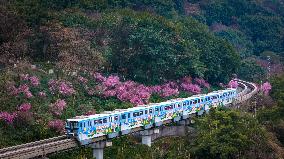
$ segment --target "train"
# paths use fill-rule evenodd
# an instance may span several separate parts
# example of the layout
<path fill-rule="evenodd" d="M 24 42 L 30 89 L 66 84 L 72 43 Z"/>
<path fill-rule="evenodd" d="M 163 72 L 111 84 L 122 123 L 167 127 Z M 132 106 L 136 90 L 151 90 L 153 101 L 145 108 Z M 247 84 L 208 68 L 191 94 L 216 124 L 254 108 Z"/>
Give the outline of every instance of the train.
<path fill-rule="evenodd" d="M 210 110 L 210 108 L 215 107 L 222 106 L 230 104 L 236 99 L 237 95 L 237 90 L 233 88 L 228 88 L 228 89 L 211 92 L 207 94 L 202 94 L 196 95 L 186 98 L 180 98 L 174 99 L 159 103 L 152 103 L 145 105 L 139 105 L 136 107 L 125 109 L 118 109 L 113 111 L 105 112 L 98 114 L 86 116 L 78 116 L 71 119 L 67 119 L 65 128 L 68 137 L 74 137 L 78 140 L 81 145 L 86 145 L 92 142 L 94 138 L 105 136 L 108 138 L 113 138 L 122 135 L 129 134 L 132 129 L 140 127 L 144 129 L 149 129 L 154 127 L 158 127 L 162 125 L 164 121 L 168 120 L 172 120 L 173 122 L 177 122 L 188 118 L 194 114 L 200 115 Z"/>

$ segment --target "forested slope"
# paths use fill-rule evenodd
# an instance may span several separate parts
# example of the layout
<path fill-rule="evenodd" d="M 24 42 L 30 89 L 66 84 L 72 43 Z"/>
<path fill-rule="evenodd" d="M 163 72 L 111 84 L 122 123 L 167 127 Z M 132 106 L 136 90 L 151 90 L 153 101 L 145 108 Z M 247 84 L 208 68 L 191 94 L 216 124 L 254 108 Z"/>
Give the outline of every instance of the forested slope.
<path fill-rule="evenodd" d="M 65 119 L 78 115 L 89 114 L 119 108 L 128 108 L 142 103 L 157 102 L 172 98 L 184 97 L 221 88 L 234 76 L 261 84 L 267 81 L 272 83 L 272 97 L 262 93 L 257 97 L 257 104 L 244 106 L 244 111 L 250 113 L 254 105 L 258 105 L 259 113 L 255 119 L 242 111 L 219 110 L 201 119 L 197 128 L 202 132 L 211 131 L 211 136 L 200 134 L 194 143 L 184 139 L 179 139 L 180 143 L 171 139 L 159 141 L 153 149 L 132 144 L 137 140 L 125 138 L 114 141 L 117 145 L 107 150 L 106 156 L 110 158 L 112 153 L 118 153 L 117 158 L 127 158 L 135 152 L 137 158 L 175 158 L 176 153 L 182 158 L 194 157 L 199 158 L 275 158 L 283 155 L 283 88 L 284 24 L 284 0 L 120 0 L 1 0 L 0 5 L 0 116 L 0 147 L 7 146 L 49 137 L 62 133 Z M 82 149 L 69 156 L 73 158 L 91 155 L 90 150 Z M 222 129 L 214 130 L 204 124 L 209 120 L 219 124 Z M 238 124 L 244 120 L 249 122 Z M 232 140 L 237 136 L 239 140 Z M 208 147 L 213 149 L 207 151 Z"/>

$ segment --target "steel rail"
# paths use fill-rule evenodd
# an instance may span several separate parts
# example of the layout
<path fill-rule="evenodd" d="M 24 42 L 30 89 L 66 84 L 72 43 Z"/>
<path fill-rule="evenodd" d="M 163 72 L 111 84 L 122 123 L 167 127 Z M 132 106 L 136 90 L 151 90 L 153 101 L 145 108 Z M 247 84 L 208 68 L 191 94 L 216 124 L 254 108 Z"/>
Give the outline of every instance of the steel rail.
<path fill-rule="evenodd" d="M 48 143 L 64 139 L 68 138 L 64 135 L 60 136 L 59 136 L 47 139 L 37 141 L 24 144 L 13 146 L 1 149 L 0 150 L 0 154 L 5 153 L 5 152 L 17 149 L 28 147 L 42 144 L 47 143 Z"/>

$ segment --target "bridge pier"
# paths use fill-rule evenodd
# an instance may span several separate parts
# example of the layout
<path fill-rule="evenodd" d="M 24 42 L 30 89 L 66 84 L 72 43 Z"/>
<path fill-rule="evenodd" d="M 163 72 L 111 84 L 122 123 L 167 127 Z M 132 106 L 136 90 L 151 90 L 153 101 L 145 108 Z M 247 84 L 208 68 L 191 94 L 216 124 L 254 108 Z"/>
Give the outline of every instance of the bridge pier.
<path fill-rule="evenodd" d="M 177 124 L 183 126 L 185 126 L 190 125 L 192 120 L 192 116 L 190 116 L 190 117 L 184 120 L 178 121 Z"/>
<path fill-rule="evenodd" d="M 142 138 L 142 144 L 146 145 L 150 147 L 151 147 L 151 135 L 143 135 Z"/>
<path fill-rule="evenodd" d="M 110 141 L 101 141 L 94 143 L 89 146 L 93 149 L 93 157 L 97 159 L 103 159 L 103 151 L 105 147 L 107 147 L 112 146 L 112 142 Z"/>
<path fill-rule="evenodd" d="M 157 127 L 156 129 L 152 129 L 141 131 L 140 134 L 142 137 L 142 144 L 146 145 L 150 147 L 151 147 L 152 139 L 152 137 L 150 137 L 154 134 L 158 134 L 159 133 L 159 129 Z"/>

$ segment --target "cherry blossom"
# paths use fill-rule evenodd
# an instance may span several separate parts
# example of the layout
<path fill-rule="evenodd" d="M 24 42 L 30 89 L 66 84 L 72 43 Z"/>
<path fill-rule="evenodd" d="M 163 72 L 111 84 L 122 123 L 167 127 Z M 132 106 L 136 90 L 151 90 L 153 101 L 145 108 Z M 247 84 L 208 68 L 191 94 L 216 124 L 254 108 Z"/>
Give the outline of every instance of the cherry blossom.
<path fill-rule="evenodd" d="M 265 94 L 263 95 L 268 95 L 272 88 L 271 84 L 268 82 L 266 82 L 261 85 L 261 91 Z"/>
<path fill-rule="evenodd" d="M 107 87 L 111 87 L 116 85 L 119 84 L 120 80 L 119 82 L 119 77 L 117 76 L 110 76 L 102 83 Z"/>
<path fill-rule="evenodd" d="M 197 94 L 201 93 L 201 89 L 197 84 L 193 84 L 189 83 L 191 84 L 186 83 L 182 83 L 181 86 L 184 90 L 192 93 Z"/>
<path fill-rule="evenodd" d="M 15 113 L 1 112 L 0 113 L 0 119 L 3 120 L 8 124 L 12 124 L 17 115 L 17 113 L 13 112 Z"/>
<path fill-rule="evenodd" d="M 58 116 L 62 114 L 63 111 L 66 106 L 66 104 L 65 100 L 61 99 L 59 99 L 53 104 L 51 104 L 50 109 L 51 107 L 51 111 L 53 114 Z"/>
<path fill-rule="evenodd" d="M 30 78 L 29 76 L 29 79 L 31 83 L 32 86 L 38 86 L 40 83 L 39 78 L 35 76 L 31 76 Z"/>
<path fill-rule="evenodd" d="M 20 105 L 18 109 L 19 111 L 26 112 L 30 110 L 32 106 L 31 105 L 30 103 L 24 103 Z"/>
<path fill-rule="evenodd" d="M 46 97 L 46 93 L 42 91 L 41 91 L 37 94 L 41 97 Z"/>
<path fill-rule="evenodd" d="M 57 119 L 56 120 L 52 120 L 48 122 L 48 127 L 52 129 L 53 129 L 59 133 L 64 133 L 65 126 L 65 122 L 61 120 Z"/>
<path fill-rule="evenodd" d="M 228 87 L 233 88 L 237 88 L 238 86 L 238 82 L 237 81 L 231 80 L 228 85 Z"/>

